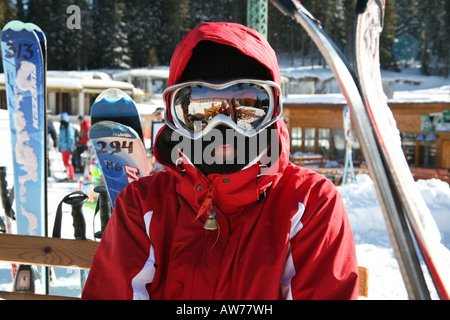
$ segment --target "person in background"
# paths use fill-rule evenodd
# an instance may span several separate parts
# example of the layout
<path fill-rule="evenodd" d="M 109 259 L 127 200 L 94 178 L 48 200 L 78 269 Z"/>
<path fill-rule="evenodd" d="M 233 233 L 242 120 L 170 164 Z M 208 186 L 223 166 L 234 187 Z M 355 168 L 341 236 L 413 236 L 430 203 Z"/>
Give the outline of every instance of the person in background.
<path fill-rule="evenodd" d="M 88 131 L 90 127 L 90 122 L 88 119 L 84 119 L 84 116 L 80 115 L 79 114 L 78 119 L 80 127 L 78 138 L 79 136 L 79 140 L 76 146 L 75 150 L 73 154 L 73 164 L 75 172 L 79 173 L 84 171 L 84 168 L 81 157 L 81 154 L 88 149 L 88 148 L 87 144 L 89 140 L 88 135 Z"/>
<path fill-rule="evenodd" d="M 51 166 L 50 161 L 49 152 L 52 147 L 56 148 L 58 147 L 57 140 L 58 139 L 56 130 L 55 129 L 52 121 L 50 117 L 52 111 L 48 110 L 47 110 L 47 176 L 50 177 L 51 175 Z"/>
<path fill-rule="evenodd" d="M 153 173 L 159 171 L 164 170 L 163 166 L 157 162 L 153 152 L 153 145 L 154 141 L 153 140 L 152 146 L 150 150 L 149 160 L 149 166 L 151 169 L 151 173 Z M 154 123 L 159 123 L 164 122 L 164 108 L 160 107 L 159 107 L 153 112 L 152 131 L 156 128 L 153 124 Z M 152 132 L 152 139 L 156 136 L 156 132 Z"/>
<path fill-rule="evenodd" d="M 160 107 L 158 107 L 153 114 L 154 118 L 154 122 L 163 122 L 164 120 L 164 116 L 163 111 L 164 113 L 164 108 Z"/>
<path fill-rule="evenodd" d="M 66 169 L 67 177 L 68 178 L 64 180 L 73 180 L 75 175 L 74 168 L 72 162 L 72 154 L 74 150 L 75 146 L 75 130 L 70 123 L 69 119 L 69 115 L 65 112 L 60 115 L 60 128 L 58 138 L 58 148 L 62 155 L 63 162 Z"/>

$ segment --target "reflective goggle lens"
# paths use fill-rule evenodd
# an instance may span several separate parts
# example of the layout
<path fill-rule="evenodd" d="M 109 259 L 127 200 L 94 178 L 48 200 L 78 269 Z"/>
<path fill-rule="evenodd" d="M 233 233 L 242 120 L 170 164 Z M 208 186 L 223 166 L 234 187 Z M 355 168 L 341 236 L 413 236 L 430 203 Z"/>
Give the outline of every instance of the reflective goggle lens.
<path fill-rule="evenodd" d="M 173 100 L 175 115 L 180 123 L 191 132 L 195 133 L 203 130 L 212 119 L 218 115 L 224 115 L 230 119 L 241 128 L 246 131 L 255 129 L 264 121 L 269 111 L 271 96 L 266 88 L 258 84 L 242 83 L 237 83 L 222 89 L 213 89 L 203 85 L 195 85 L 183 87 L 173 92 L 174 95 Z"/>

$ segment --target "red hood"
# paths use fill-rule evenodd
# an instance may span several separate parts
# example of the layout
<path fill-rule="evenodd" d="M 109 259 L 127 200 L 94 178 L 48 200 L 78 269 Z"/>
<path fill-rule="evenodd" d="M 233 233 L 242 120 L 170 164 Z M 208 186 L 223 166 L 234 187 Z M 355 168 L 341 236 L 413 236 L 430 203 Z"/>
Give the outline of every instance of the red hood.
<path fill-rule="evenodd" d="M 246 55 L 255 59 L 260 63 L 267 67 L 271 72 L 274 81 L 281 86 L 281 79 L 276 54 L 267 41 L 261 34 L 254 30 L 236 23 L 202 23 L 191 31 L 180 43 L 174 53 L 170 65 L 170 72 L 168 82 L 168 86 L 177 84 L 192 54 L 193 49 L 200 41 L 207 40 L 230 46 L 236 48 Z"/>
<path fill-rule="evenodd" d="M 232 212 L 243 205 L 257 201 L 262 193 L 271 185 L 277 181 L 289 162 L 289 137 L 283 120 L 279 119 L 274 126 L 278 133 L 281 153 L 279 158 L 269 169 L 267 174 L 257 177 L 260 173 L 260 165 L 256 164 L 233 174 L 212 174 L 207 177 L 197 170 L 187 161 L 183 161 L 184 171 L 173 163 L 167 155 L 167 149 L 171 129 L 166 126 L 161 130 L 156 139 L 154 152 L 156 159 L 177 177 L 180 181 L 177 187 L 177 192 L 187 199 L 195 199 L 193 210 L 199 210 L 207 197 L 212 197 L 216 199 L 227 199 L 226 209 L 214 200 L 216 206 L 221 210 L 227 212 Z M 191 31 L 181 42 L 174 53 L 171 62 L 168 86 L 178 83 L 195 47 L 200 41 L 207 40 L 231 46 L 239 50 L 245 54 L 255 59 L 269 69 L 275 82 L 281 85 L 281 78 L 275 53 L 265 38 L 258 32 L 236 23 L 203 23 Z M 202 190 L 198 191 L 198 185 L 202 185 Z M 226 178 L 229 182 L 224 184 Z"/>

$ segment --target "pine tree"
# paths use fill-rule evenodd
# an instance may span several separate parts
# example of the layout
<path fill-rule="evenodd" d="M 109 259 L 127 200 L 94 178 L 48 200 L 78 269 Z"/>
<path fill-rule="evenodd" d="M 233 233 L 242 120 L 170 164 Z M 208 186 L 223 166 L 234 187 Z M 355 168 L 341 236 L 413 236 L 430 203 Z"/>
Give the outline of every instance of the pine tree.
<path fill-rule="evenodd" d="M 449 41 L 450 37 L 449 36 L 450 15 L 448 12 L 449 2 L 445 0 L 437 0 L 435 6 L 436 4 L 435 25 L 436 27 L 433 39 L 432 48 L 433 61 L 432 64 L 432 74 L 441 75 L 448 77 L 449 69 L 449 60 L 448 58 L 449 54 L 448 52 L 450 48 Z"/>
<path fill-rule="evenodd" d="M 160 47 L 158 51 L 158 58 L 162 64 L 168 64 L 173 53 L 178 44 L 191 28 L 190 28 L 189 0 L 166 0 L 161 2 L 161 26 Z"/>
<path fill-rule="evenodd" d="M 16 17 L 14 3 L 14 1 L 10 0 L 0 0 L 0 30 L 2 29 L 4 25 L 10 21 L 15 19 Z"/>
<path fill-rule="evenodd" d="M 67 67 L 67 56 L 68 52 L 66 30 L 66 20 L 67 16 L 66 12 L 67 6 L 63 0 L 29 0 L 27 16 L 28 20 L 39 26 L 45 33 L 47 40 L 47 46 L 48 68 L 51 70 L 65 69 Z"/>
<path fill-rule="evenodd" d="M 444 0 L 444 12 L 442 18 L 443 23 L 443 27 L 441 32 L 442 54 L 442 61 L 443 65 L 442 70 L 442 75 L 448 78 L 450 75 L 450 1 Z"/>
<path fill-rule="evenodd" d="M 419 2 L 417 5 L 418 9 L 422 12 L 420 21 L 421 23 L 420 27 L 421 33 L 420 32 L 421 64 L 421 70 L 422 74 L 426 75 L 430 75 L 432 73 L 433 65 L 433 47 L 436 41 L 437 36 L 439 33 L 439 20 L 438 16 L 442 13 L 439 12 L 439 1 L 430 1 L 428 2 Z"/>
<path fill-rule="evenodd" d="M 79 7 L 81 15 L 80 29 L 72 29 L 66 28 L 65 33 L 68 50 L 66 59 L 68 67 L 72 70 L 83 70 L 88 68 L 90 50 L 94 39 L 90 9 L 90 0 L 66 0 L 66 6 L 75 5 Z M 66 12 L 66 13 L 66 20 L 71 14 Z"/>
<path fill-rule="evenodd" d="M 343 18 L 343 25 L 342 44 L 342 50 L 345 55 L 350 63 L 353 63 L 355 59 L 354 54 L 354 35 L 355 7 L 356 3 L 355 0 L 343 0 L 342 6 Z"/>
<path fill-rule="evenodd" d="M 149 1 L 141 0 L 125 0 L 124 3 L 126 7 L 125 19 L 128 44 L 133 67 L 142 67 L 156 64 L 158 62 L 153 60 L 156 55 L 156 48 L 159 44 L 161 8 L 160 7 L 160 1 L 154 0 Z"/>
<path fill-rule="evenodd" d="M 3 29 L 4 25 L 10 21 L 16 19 L 15 10 L 13 1 L 9 0 L 0 0 L 0 30 Z M 0 63 L 0 73 L 3 73 L 3 65 L 4 64 Z M 0 60 L 1 58 L 1 51 L 0 53 Z"/>
<path fill-rule="evenodd" d="M 186 33 L 201 22 L 210 21 L 228 21 L 246 24 L 247 1 L 242 0 L 74 0 L 0 0 L 0 24 L 4 24 L 10 20 L 17 18 L 35 23 L 43 29 L 46 34 L 48 43 L 48 69 L 78 69 L 143 67 L 160 63 L 168 66 L 174 50 Z M 404 36 L 413 37 L 418 41 L 420 48 L 416 61 L 421 63 L 422 73 L 450 75 L 450 0 L 425 1 L 421 0 L 388 0 L 384 27 L 380 42 L 380 55 L 382 69 L 397 69 L 397 62 L 392 55 L 392 45 L 396 38 Z M 278 55 L 289 55 L 292 63 L 299 58 L 302 64 L 317 63 L 321 56 L 316 47 L 303 29 L 289 18 L 281 14 L 273 5 L 269 4 L 268 39 Z M 324 29 L 346 55 L 349 61 L 353 61 L 354 9 L 356 0 L 302 0 L 302 4 L 321 22 Z M 80 7 L 82 13 L 81 29 L 70 29 L 66 27 L 66 21 L 70 14 L 66 12 L 68 6 L 73 4 Z"/>
<path fill-rule="evenodd" d="M 16 19 L 20 20 L 21 21 L 25 21 L 26 19 L 26 13 L 23 2 L 22 0 L 17 0 L 16 3 Z"/>
<path fill-rule="evenodd" d="M 392 55 L 392 45 L 395 39 L 397 21 L 398 19 L 397 12 L 394 3 L 396 3 L 391 0 L 386 2 L 385 15 L 384 19 L 383 30 L 380 37 L 380 64 L 382 69 L 388 69 L 396 71 L 400 71 L 398 65 L 396 61 Z"/>
<path fill-rule="evenodd" d="M 93 0 L 91 13 L 93 30 L 95 30 L 95 40 L 90 61 L 90 68 L 128 68 L 131 61 L 129 55 L 127 36 L 124 20 L 125 7 L 124 3 L 118 0 Z"/>

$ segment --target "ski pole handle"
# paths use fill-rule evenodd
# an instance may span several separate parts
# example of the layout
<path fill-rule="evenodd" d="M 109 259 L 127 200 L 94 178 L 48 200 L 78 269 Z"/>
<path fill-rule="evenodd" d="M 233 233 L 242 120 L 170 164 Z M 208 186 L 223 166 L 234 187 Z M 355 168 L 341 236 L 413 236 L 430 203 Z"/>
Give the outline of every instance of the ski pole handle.
<path fill-rule="evenodd" d="M 62 212 L 62 205 L 63 203 L 71 205 L 72 207 L 73 224 L 75 231 L 75 238 L 86 240 L 86 231 L 85 220 L 82 211 L 82 206 L 84 202 L 88 199 L 88 196 L 82 192 L 77 191 L 69 194 L 64 197 L 59 204 L 57 209 L 53 231 L 53 237 L 57 238 L 61 238 Z"/>
<path fill-rule="evenodd" d="M 98 193 L 99 195 L 98 203 L 100 214 L 101 227 L 101 231 L 95 233 L 95 237 L 100 239 L 102 235 L 111 215 L 112 209 L 111 203 L 108 194 L 106 187 L 103 185 L 94 188 L 94 192 Z"/>
<path fill-rule="evenodd" d="M 64 202 L 72 206 L 72 215 L 73 219 L 74 235 L 75 239 L 80 240 L 86 240 L 86 225 L 82 210 L 83 203 L 89 198 L 84 194 L 79 194 L 79 195 L 67 198 Z"/>

